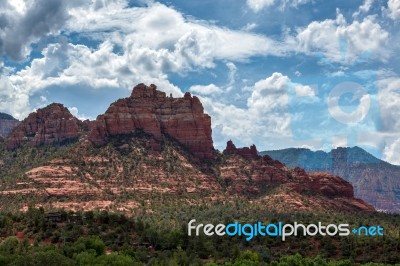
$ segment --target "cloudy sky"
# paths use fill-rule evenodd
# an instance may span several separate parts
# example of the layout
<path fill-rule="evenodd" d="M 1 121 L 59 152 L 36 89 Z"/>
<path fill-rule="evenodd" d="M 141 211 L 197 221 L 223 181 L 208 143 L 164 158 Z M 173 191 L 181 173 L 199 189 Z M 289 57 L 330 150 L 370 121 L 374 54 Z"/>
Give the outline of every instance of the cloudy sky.
<path fill-rule="evenodd" d="M 220 149 L 224 148 L 226 141 L 231 139 L 239 146 L 256 144 L 260 150 L 300 147 L 328 150 L 338 146 L 360 146 L 390 162 L 400 164 L 400 27 L 400 0 L 356 0 L 352 1 L 292 0 L 204 0 L 200 1 L 92 0 L 9 0 L 0 2 L 0 111 L 9 113 L 21 120 L 32 111 L 53 102 L 61 102 L 81 119 L 92 119 L 104 112 L 111 102 L 122 97 L 127 97 L 133 86 L 140 82 L 157 84 L 158 88 L 179 97 L 188 90 L 201 98 L 207 113 L 211 114 L 215 146 Z"/>

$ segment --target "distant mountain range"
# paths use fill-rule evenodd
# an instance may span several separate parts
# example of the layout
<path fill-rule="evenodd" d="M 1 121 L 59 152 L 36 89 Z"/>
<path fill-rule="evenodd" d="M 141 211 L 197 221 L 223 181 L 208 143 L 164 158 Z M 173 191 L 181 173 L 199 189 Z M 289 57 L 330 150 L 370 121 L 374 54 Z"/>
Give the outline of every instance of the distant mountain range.
<path fill-rule="evenodd" d="M 345 148 L 339 147 L 328 152 L 320 151 L 312 151 L 308 149 L 300 148 L 293 148 L 278 150 L 259 152 L 263 155 L 268 155 L 292 168 L 300 167 L 310 172 L 319 172 L 323 171 L 340 176 L 348 181 L 354 186 L 355 196 L 360 198 L 374 206 L 377 210 L 400 213 L 400 167 L 381 160 L 359 147 Z"/>
<path fill-rule="evenodd" d="M 16 127 L 19 123 L 19 121 L 10 115 L 5 113 L 1 113 L 0 111 L 0 138 L 5 138 L 10 134 L 14 127 Z"/>

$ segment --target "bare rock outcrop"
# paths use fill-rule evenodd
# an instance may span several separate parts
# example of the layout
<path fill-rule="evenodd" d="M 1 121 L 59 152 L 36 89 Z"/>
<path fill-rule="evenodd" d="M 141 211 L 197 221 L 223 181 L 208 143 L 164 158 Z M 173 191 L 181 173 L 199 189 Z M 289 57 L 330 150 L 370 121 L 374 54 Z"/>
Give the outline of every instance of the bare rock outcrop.
<path fill-rule="evenodd" d="M 256 146 L 254 144 L 251 146 L 250 147 L 236 148 L 235 144 L 230 140 L 227 143 L 226 149 L 224 151 L 225 154 L 237 154 L 242 156 L 248 159 L 256 159 L 259 157 Z"/>
<path fill-rule="evenodd" d="M 157 90 L 155 85 L 146 86 L 142 83 L 134 87 L 130 97 L 118 100 L 109 107 L 105 114 L 98 116 L 92 128 L 89 138 L 94 144 L 102 144 L 106 142 L 109 137 L 118 135 L 131 134 L 137 130 L 141 130 L 148 134 L 150 134 L 158 141 L 162 140 L 163 134 L 169 135 L 180 143 L 198 158 L 203 159 L 212 159 L 214 150 L 211 132 L 211 120 L 210 116 L 204 113 L 204 109 L 199 99 L 187 92 L 182 98 L 167 97 L 165 93 Z"/>
<path fill-rule="evenodd" d="M 61 104 L 53 103 L 46 107 L 38 110 L 32 113 L 17 126 L 13 130 L 7 139 L 7 149 L 14 149 L 26 143 L 37 146 L 38 145 L 60 144 L 66 141 L 77 139 L 80 135 L 80 121 L 71 114 L 68 109 Z"/>

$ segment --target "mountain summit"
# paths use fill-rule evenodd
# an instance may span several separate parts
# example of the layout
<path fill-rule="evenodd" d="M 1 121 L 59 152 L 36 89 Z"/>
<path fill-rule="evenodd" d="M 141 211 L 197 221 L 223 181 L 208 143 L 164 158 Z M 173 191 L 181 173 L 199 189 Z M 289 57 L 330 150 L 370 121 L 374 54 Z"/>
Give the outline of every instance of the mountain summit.
<path fill-rule="evenodd" d="M 38 110 L 32 113 L 17 126 L 7 138 L 7 149 L 14 149 L 26 143 L 31 145 L 56 144 L 60 144 L 66 141 L 76 140 L 80 134 L 80 125 L 82 122 L 73 116 L 66 107 L 65 108 L 62 104 L 54 103 L 46 107 Z"/>

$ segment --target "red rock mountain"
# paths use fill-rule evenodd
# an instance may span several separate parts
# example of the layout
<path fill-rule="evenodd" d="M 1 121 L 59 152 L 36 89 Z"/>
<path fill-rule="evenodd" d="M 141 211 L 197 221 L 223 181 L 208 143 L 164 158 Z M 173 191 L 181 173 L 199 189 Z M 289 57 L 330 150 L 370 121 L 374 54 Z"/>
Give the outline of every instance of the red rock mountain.
<path fill-rule="evenodd" d="M 13 128 L 15 128 L 19 123 L 19 121 L 10 115 L 4 113 L 0 113 L 0 138 L 5 138 L 9 135 Z"/>
<path fill-rule="evenodd" d="M 94 144 L 101 144 L 106 142 L 108 137 L 117 135 L 134 133 L 138 128 L 151 135 L 158 141 L 162 140 L 162 135 L 166 134 L 175 139 L 200 159 L 209 159 L 213 158 L 213 143 L 211 133 L 211 120 L 210 116 L 204 113 L 204 109 L 200 101 L 196 96 L 192 96 L 187 92 L 183 98 L 179 98 L 167 97 L 165 93 L 157 90 L 155 85 L 147 86 L 143 84 L 139 84 L 134 88 L 130 97 L 118 100 L 109 107 L 105 114 L 98 116 L 91 131 L 89 138 Z"/>
<path fill-rule="evenodd" d="M 54 103 L 44 108 L 40 109 L 32 113 L 17 126 L 13 130 L 7 139 L 7 149 L 14 149 L 25 143 L 32 145 L 54 144 L 61 143 L 65 141 L 77 139 L 80 134 L 80 126 L 81 122 L 70 113 L 68 109 L 61 104 Z"/>
<path fill-rule="evenodd" d="M 98 116 L 96 120 L 91 122 L 82 122 L 76 118 L 61 104 L 52 104 L 31 114 L 17 126 L 7 138 L 5 144 L 11 150 L 23 145 L 59 144 L 79 139 L 84 140 L 65 147 L 64 152 L 59 154 L 49 154 L 33 169 L 31 164 L 24 165 L 30 155 L 22 162 L 14 158 L 12 153 L 1 153 L 5 149 L 0 149 L 0 171 L 5 180 L 10 180 L 16 177 L 15 183 L 0 183 L 0 196 L 12 198 L 16 194 L 33 194 L 44 200 L 36 203 L 40 206 L 46 206 L 48 200 L 65 199 L 57 206 L 80 206 L 90 199 L 92 208 L 101 207 L 104 202 L 118 209 L 124 206 L 139 206 L 138 201 L 123 202 L 130 198 L 153 200 L 152 195 L 159 193 L 176 195 L 175 199 L 207 200 L 211 201 L 248 200 L 282 211 L 287 210 L 312 211 L 319 210 L 374 211 L 372 206 L 354 197 L 353 187 L 346 181 L 337 176 L 325 173 L 307 173 L 300 167 L 292 169 L 268 156 L 260 156 L 255 145 L 250 147 L 238 148 L 229 140 L 223 154 L 215 153 L 211 133 L 211 121 L 198 98 L 187 93 L 181 98 L 167 97 L 165 93 L 157 90 L 155 85 L 147 86 L 139 83 L 133 90 L 131 96 L 112 103 L 105 114 Z M 139 129 L 150 135 L 132 138 L 115 138 L 111 145 L 102 145 L 113 138 L 122 135 L 128 136 Z M 208 160 L 206 164 L 198 164 L 198 159 Z M 149 153 L 150 148 L 155 152 Z"/>

